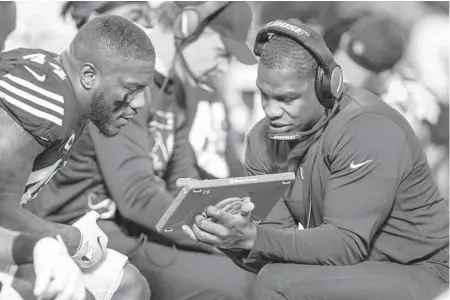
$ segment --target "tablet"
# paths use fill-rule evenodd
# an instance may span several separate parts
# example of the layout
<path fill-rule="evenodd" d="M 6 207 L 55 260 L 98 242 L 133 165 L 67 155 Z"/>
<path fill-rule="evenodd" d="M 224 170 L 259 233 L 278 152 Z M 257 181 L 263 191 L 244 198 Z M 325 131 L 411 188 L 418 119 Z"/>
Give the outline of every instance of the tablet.
<path fill-rule="evenodd" d="M 194 218 L 197 214 L 202 214 L 208 206 L 213 205 L 220 207 L 230 213 L 235 213 L 239 212 L 239 206 L 250 199 L 254 203 L 255 207 L 252 213 L 251 221 L 257 224 L 264 220 L 278 201 L 280 200 L 283 194 L 295 179 L 295 174 L 292 172 L 283 173 L 253 176 L 199 181 L 191 180 L 185 185 L 171 205 L 156 225 L 156 231 L 163 233 L 167 233 L 180 231 L 183 225 L 193 226 Z"/>

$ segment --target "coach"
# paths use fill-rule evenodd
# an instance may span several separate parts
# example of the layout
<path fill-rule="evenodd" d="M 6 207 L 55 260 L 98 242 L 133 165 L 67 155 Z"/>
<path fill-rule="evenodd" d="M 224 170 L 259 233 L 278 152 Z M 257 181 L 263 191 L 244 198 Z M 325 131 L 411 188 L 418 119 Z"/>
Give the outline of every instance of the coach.
<path fill-rule="evenodd" d="M 344 82 L 341 70 L 322 40 L 308 26 L 284 21 L 275 21 L 268 24 L 258 33 L 254 51 L 260 58 L 256 83 L 262 95 L 261 101 L 266 117 L 253 127 L 248 136 L 245 164 L 248 176 L 294 171 L 297 178 L 262 225 L 254 225 L 244 216 L 231 216 L 213 207 L 208 207 L 207 214 L 217 220 L 215 224 L 198 214 L 194 228 L 185 228 L 185 232 L 195 239 L 237 252 L 245 263 L 262 263 L 253 292 L 253 299 L 378 299 L 433 299 L 448 288 L 448 226 L 448 209 L 439 192 L 420 144 L 411 127 L 403 117 L 373 94 Z"/>

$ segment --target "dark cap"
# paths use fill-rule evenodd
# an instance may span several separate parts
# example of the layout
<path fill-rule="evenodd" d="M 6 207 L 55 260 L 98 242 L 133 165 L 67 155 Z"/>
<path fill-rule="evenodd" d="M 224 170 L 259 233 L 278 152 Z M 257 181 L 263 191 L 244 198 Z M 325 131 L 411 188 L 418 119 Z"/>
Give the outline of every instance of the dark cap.
<path fill-rule="evenodd" d="M 210 27 L 221 35 L 221 37 L 224 43 L 229 50 L 241 63 L 249 65 L 256 64 L 257 60 L 246 43 L 247 38 L 252 22 L 252 12 L 249 5 L 246 1 L 232 1 L 207 25 Z M 203 2 L 181 1 L 176 3 L 182 7 L 191 6 L 198 6 Z"/>
<path fill-rule="evenodd" d="M 363 17 L 354 23 L 349 31 L 349 42 L 347 46 L 347 54 L 357 63 L 361 66 L 376 73 L 391 69 L 402 58 L 405 48 L 405 30 L 395 21 L 387 17 L 375 15 L 372 15 Z"/>

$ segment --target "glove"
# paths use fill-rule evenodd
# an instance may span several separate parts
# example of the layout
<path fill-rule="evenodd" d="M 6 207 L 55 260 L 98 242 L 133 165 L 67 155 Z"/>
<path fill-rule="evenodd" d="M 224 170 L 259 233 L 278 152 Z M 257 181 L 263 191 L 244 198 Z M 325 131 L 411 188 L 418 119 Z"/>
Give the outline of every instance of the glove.
<path fill-rule="evenodd" d="M 72 256 L 76 263 L 82 268 L 89 268 L 101 261 L 106 251 L 108 239 L 105 233 L 100 229 L 96 223 L 100 216 L 96 211 L 91 211 L 72 225 L 77 228 L 78 228 L 81 233 L 81 241 L 76 253 Z"/>
<path fill-rule="evenodd" d="M 81 270 L 70 256 L 61 238 L 58 237 L 59 241 L 53 238 L 47 237 L 37 242 L 33 250 L 33 259 L 34 269 L 36 276 L 35 284 L 33 292 L 37 299 L 53 299 L 76 300 L 81 300 L 85 299 L 85 287 L 83 283 Z"/>

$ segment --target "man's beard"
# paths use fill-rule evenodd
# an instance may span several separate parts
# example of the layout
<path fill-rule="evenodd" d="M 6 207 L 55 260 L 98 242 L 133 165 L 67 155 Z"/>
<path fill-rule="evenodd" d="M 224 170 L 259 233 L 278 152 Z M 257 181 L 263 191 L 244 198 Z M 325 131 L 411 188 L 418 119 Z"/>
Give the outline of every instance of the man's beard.
<path fill-rule="evenodd" d="M 90 119 L 92 123 L 96 126 L 101 134 L 106 137 L 112 137 L 108 129 L 108 125 L 112 116 L 112 110 L 105 101 L 103 92 L 98 92 L 95 96 L 92 102 L 91 107 L 91 114 Z"/>

